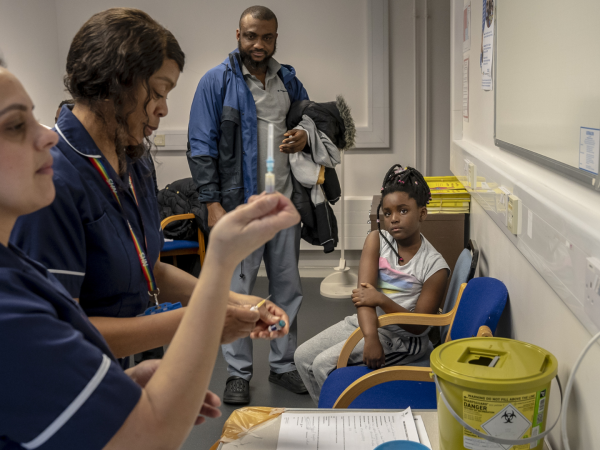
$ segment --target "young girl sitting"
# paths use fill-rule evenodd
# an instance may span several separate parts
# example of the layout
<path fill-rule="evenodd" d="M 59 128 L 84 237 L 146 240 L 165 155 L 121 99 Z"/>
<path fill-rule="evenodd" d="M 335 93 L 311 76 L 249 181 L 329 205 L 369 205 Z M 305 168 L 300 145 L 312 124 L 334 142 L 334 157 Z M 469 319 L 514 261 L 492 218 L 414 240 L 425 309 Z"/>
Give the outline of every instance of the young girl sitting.
<path fill-rule="evenodd" d="M 379 233 L 370 233 L 365 242 L 360 261 L 358 288 L 353 291 L 352 300 L 358 313 L 348 317 L 317 335 L 299 347 L 295 354 L 296 366 L 313 400 L 318 404 L 321 387 L 329 374 L 335 369 L 340 352 L 347 338 L 360 326 L 364 336 L 351 354 L 348 365 L 366 364 L 370 369 L 378 369 L 384 366 L 407 364 L 421 357 L 427 350 L 429 326 L 394 325 L 377 329 L 377 317 L 382 314 L 399 313 L 413 313 L 436 314 L 444 294 L 450 270 L 444 259 L 420 232 L 420 225 L 427 215 L 427 204 L 431 197 L 429 188 L 423 177 L 416 169 L 394 165 L 385 176 L 382 189 L 382 199 L 378 209 L 383 211 L 384 230 L 378 225 Z"/>

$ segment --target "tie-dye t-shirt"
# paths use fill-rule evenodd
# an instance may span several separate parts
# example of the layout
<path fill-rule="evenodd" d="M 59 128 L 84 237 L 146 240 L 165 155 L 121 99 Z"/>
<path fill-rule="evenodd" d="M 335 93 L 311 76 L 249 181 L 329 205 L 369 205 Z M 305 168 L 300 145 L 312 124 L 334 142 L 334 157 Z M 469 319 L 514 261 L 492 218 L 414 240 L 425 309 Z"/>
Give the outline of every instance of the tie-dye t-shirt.
<path fill-rule="evenodd" d="M 431 276 L 440 270 L 446 269 L 450 275 L 450 269 L 443 257 L 429 242 L 425 237 L 421 234 L 421 245 L 417 253 L 406 265 L 400 266 L 396 255 L 384 238 L 380 235 L 380 247 L 378 289 L 396 303 L 410 311 L 414 310 L 424 283 Z M 393 237 L 386 231 L 381 231 L 397 251 L 397 244 Z M 384 314 L 383 310 L 377 307 L 378 315 Z"/>

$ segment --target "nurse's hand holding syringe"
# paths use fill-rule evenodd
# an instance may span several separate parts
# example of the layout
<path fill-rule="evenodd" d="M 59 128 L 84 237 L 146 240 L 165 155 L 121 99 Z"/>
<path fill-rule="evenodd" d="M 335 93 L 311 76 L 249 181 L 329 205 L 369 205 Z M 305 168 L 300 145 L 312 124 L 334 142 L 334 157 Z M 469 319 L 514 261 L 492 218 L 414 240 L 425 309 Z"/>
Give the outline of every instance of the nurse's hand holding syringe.
<path fill-rule="evenodd" d="M 269 300 L 270 295 L 265 299 L 255 296 L 237 294 L 230 291 L 229 302 L 230 306 L 247 309 L 250 311 L 258 311 L 260 315 L 260 319 L 255 323 L 253 328 L 250 333 L 251 339 L 276 339 L 285 336 L 289 331 L 289 318 L 286 312 L 281 308 Z M 283 326 L 278 326 L 281 321 L 285 322 Z M 277 326 L 273 331 L 269 328 L 273 326 Z"/>

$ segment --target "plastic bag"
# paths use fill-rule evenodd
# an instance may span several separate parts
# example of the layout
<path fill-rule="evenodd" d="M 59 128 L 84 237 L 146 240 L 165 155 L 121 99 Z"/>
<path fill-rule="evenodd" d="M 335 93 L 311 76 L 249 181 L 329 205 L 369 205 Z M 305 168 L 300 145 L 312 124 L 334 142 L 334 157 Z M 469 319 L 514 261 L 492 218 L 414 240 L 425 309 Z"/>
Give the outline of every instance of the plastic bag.
<path fill-rule="evenodd" d="M 219 442 L 225 443 L 234 441 L 247 434 L 251 434 L 251 429 L 268 421 L 276 418 L 284 412 L 286 408 L 256 407 L 244 407 L 234 411 L 227 420 L 223 428 L 222 434 Z"/>

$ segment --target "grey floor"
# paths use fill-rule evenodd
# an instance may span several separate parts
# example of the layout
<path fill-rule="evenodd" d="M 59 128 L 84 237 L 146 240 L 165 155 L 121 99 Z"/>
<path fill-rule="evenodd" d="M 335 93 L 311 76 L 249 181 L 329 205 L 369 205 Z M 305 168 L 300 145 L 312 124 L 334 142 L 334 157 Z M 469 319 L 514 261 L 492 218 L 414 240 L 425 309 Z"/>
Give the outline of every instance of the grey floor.
<path fill-rule="evenodd" d="M 355 309 L 350 299 L 344 300 L 338 300 L 322 297 L 319 290 L 322 279 L 318 278 L 304 278 L 302 281 L 304 297 L 298 320 L 298 343 L 301 344 L 329 326 L 334 324 L 348 315 L 355 314 Z M 265 341 L 255 341 L 254 350 L 254 375 L 250 385 L 251 401 L 250 406 L 284 407 L 315 407 L 309 395 L 296 395 L 268 381 L 269 369 L 268 361 L 269 343 Z M 222 416 L 218 419 L 210 419 L 202 425 L 195 427 L 181 449 L 185 450 L 207 450 L 221 437 L 221 431 L 226 419 L 237 407 L 223 404 L 221 408 Z M 224 358 L 219 354 L 215 367 L 209 389 L 222 397 L 223 392 L 228 375 Z M 268 280 L 261 277 L 257 279 L 253 295 L 264 296 L 268 295 Z"/>

